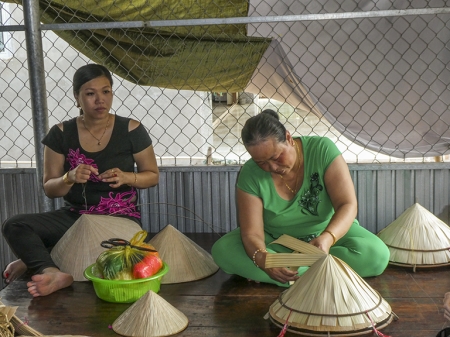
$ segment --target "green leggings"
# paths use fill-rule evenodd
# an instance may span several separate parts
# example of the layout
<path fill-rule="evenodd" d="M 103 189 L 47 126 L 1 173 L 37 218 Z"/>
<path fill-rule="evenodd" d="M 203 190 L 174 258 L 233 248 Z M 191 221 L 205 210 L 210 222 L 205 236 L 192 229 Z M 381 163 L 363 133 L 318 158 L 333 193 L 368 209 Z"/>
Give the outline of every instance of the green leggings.
<path fill-rule="evenodd" d="M 380 275 L 384 271 L 388 264 L 390 255 L 388 248 L 381 239 L 374 234 L 357 224 L 353 224 L 344 237 L 340 238 L 330 250 L 330 254 L 339 258 L 345 262 L 358 274 L 362 277 L 368 277 Z M 275 284 L 279 286 L 288 287 L 288 283 L 282 284 L 272 279 L 261 269 L 255 266 L 250 258 L 246 253 L 241 238 L 240 227 L 223 236 L 216 242 L 212 248 L 212 255 L 218 266 L 228 274 L 235 274 L 256 281 Z M 270 244 L 274 239 L 269 235 L 265 233 L 265 241 L 268 253 L 279 253 L 292 252 L 292 250 L 277 244 Z M 299 275 L 308 268 L 300 267 Z"/>

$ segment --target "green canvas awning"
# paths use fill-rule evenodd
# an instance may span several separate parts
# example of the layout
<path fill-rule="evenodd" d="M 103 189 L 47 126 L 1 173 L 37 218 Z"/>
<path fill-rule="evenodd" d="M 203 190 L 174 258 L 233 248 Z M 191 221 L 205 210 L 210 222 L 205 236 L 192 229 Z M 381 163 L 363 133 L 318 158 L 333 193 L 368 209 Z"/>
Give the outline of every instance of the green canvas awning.
<path fill-rule="evenodd" d="M 242 91 L 247 85 L 263 54 L 270 43 L 270 39 L 246 36 L 246 25 L 212 25 L 206 26 L 166 27 L 162 28 L 134 28 L 79 30 L 56 30 L 55 33 L 76 49 L 95 62 L 105 65 L 114 73 L 136 84 L 176 89 L 227 92 Z M 141 1 L 137 0 L 129 1 L 46 1 L 40 0 L 39 4 L 41 12 L 41 22 L 47 24 L 114 22 L 169 20 L 237 17 L 247 17 L 248 1 L 185 1 L 175 0 Z"/>

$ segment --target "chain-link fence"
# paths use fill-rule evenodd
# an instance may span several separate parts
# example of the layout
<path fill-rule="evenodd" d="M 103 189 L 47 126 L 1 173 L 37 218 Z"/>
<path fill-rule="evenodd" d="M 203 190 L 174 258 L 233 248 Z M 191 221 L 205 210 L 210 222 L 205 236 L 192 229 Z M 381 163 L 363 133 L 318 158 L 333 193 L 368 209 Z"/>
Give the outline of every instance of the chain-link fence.
<path fill-rule="evenodd" d="M 77 2 L 61 1 L 41 2 L 41 19 L 45 28 L 42 32 L 49 126 L 78 115 L 71 87 L 72 74 L 78 67 L 89 62 L 103 63 L 114 72 L 114 113 L 139 119 L 149 130 L 160 165 L 224 165 L 241 164 L 249 158 L 240 140 L 240 133 L 246 119 L 266 108 L 276 109 L 289 131 L 295 135 L 321 135 L 334 139 L 348 163 L 424 161 L 446 160 L 449 146 L 450 34 L 449 1 L 270 1 L 227 1 L 202 3 L 178 1 L 116 1 L 112 2 L 84 1 Z M 0 167 L 31 167 L 36 165 L 25 32 L 15 27 L 25 25 L 21 5 L 0 2 L 3 29 L 0 34 Z M 88 26 L 92 23 L 105 24 L 112 22 L 123 23 L 114 27 Z"/>

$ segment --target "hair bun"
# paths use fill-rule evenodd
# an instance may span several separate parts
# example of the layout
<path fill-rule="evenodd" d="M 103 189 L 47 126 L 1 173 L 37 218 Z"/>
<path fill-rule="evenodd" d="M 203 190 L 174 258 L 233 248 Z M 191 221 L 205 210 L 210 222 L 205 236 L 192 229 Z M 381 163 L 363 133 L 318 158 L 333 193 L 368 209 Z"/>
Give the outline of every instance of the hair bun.
<path fill-rule="evenodd" d="M 266 109 L 262 111 L 261 114 L 267 114 L 273 117 L 277 120 L 279 121 L 279 117 L 278 113 L 271 109 Z"/>

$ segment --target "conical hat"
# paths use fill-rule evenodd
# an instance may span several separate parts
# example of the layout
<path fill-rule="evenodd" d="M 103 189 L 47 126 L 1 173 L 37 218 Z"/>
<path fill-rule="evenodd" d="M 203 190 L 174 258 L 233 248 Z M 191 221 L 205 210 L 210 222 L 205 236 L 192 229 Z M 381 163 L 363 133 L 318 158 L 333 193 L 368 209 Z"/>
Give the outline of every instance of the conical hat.
<path fill-rule="evenodd" d="M 11 318 L 11 322 L 13 325 L 15 329 L 15 331 L 18 336 L 43 336 L 42 334 L 24 322 L 15 315 Z"/>
<path fill-rule="evenodd" d="M 56 244 L 51 253 L 51 257 L 60 270 L 73 276 L 75 281 L 87 281 L 83 274 L 84 270 L 90 265 L 94 263 L 98 257 L 105 249 L 100 245 L 102 241 L 114 238 L 118 238 L 130 240 L 134 234 L 142 229 L 137 223 L 129 219 L 105 215 L 95 215 L 83 214 L 72 226 Z"/>
<path fill-rule="evenodd" d="M 311 266 L 288 290 L 284 291 L 270 307 L 269 314 L 272 321 L 279 326 L 288 325 L 287 330 L 300 334 L 311 336 L 332 332 L 334 336 L 344 336 L 367 333 L 375 328 L 380 328 L 390 323 L 393 314 L 389 305 L 386 301 L 343 261 L 331 255 L 325 253 L 316 247 L 291 237 L 284 235 L 278 239 L 274 243 L 282 244 L 304 254 L 286 253 L 268 254 L 266 261 L 266 267 L 270 267 L 286 265 L 294 266 L 307 265 Z"/>
<path fill-rule="evenodd" d="M 16 311 L 18 307 L 9 307 L 5 306 L 0 300 L 0 307 L 5 308 L 7 308 L 0 311 L 4 314 L 8 313 L 7 316 L 10 322 L 14 328 L 16 334 L 22 336 L 43 336 L 43 335 L 18 318 L 15 314 Z"/>
<path fill-rule="evenodd" d="M 417 203 L 416 203 L 401 214 L 398 218 L 385 228 L 378 233 L 381 240 L 389 247 L 390 253 L 390 261 L 394 264 L 400 264 L 416 266 L 437 266 L 450 263 L 450 227 L 426 209 Z"/>
<path fill-rule="evenodd" d="M 114 321 L 112 328 L 116 333 L 125 336 L 137 336 L 141 337 L 166 336 L 176 334 L 185 329 L 188 324 L 188 318 L 180 311 L 174 307 L 156 293 L 150 290 L 133 304 Z"/>
<path fill-rule="evenodd" d="M 16 311 L 18 307 L 13 307 L 2 305 L 0 305 L 0 336 L 10 337 L 14 337 L 15 329 L 11 320 L 15 314 Z"/>
<path fill-rule="evenodd" d="M 375 325 L 378 329 L 392 321 L 392 314 L 390 305 L 372 288 L 343 261 L 331 255 L 325 255 L 310 267 L 303 275 L 270 306 L 269 313 L 274 323 L 285 324 L 289 326 L 288 330 L 295 332 L 306 330 L 312 332 L 333 332 L 333 337 L 340 333 L 344 336 L 351 332 L 371 331 Z"/>
<path fill-rule="evenodd" d="M 3 320 L 7 322 L 10 322 L 16 311 L 18 307 L 16 305 L 15 307 L 7 306 L 0 304 L 0 314 Z"/>
<path fill-rule="evenodd" d="M 219 268 L 215 263 L 210 254 L 194 242 L 171 225 L 168 225 L 149 241 L 158 251 L 162 260 L 170 267 L 169 272 L 162 277 L 161 284 L 167 284 L 187 282 L 201 279 L 209 276 L 215 273 Z"/>

